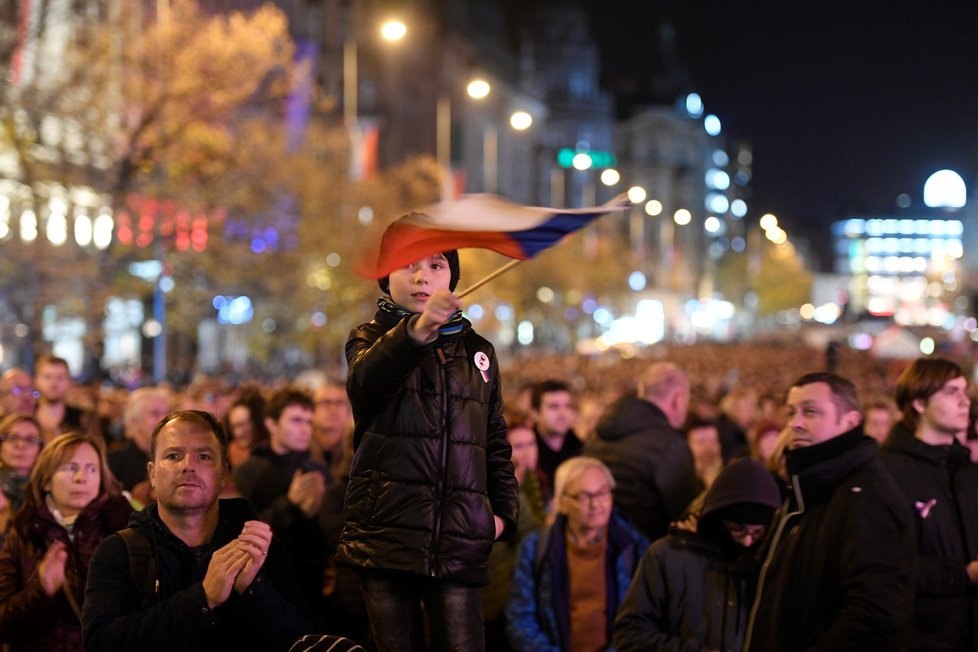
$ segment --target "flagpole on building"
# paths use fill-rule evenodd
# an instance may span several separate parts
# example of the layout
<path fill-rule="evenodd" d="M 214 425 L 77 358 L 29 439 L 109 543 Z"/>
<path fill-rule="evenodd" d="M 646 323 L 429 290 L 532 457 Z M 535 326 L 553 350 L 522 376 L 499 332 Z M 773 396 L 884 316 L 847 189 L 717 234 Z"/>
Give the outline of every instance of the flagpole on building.
<path fill-rule="evenodd" d="M 462 298 L 521 263 L 523 261 L 519 259 L 513 259 L 504 265 L 489 274 L 466 289 L 456 295 L 458 298 Z"/>

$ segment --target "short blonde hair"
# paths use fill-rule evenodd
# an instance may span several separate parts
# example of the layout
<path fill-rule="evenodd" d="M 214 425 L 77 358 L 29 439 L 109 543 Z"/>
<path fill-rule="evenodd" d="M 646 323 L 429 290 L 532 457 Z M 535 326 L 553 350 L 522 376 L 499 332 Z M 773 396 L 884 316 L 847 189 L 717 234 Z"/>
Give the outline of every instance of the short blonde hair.
<path fill-rule="evenodd" d="M 615 488 L 615 481 L 612 473 L 606 465 L 596 458 L 584 456 L 576 456 L 559 465 L 555 473 L 554 486 L 554 503 L 560 512 L 560 502 L 566 491 L 568 485 L 583 474 L 587 469 L 597 469 L 605 475 L 611 489 Z"/>

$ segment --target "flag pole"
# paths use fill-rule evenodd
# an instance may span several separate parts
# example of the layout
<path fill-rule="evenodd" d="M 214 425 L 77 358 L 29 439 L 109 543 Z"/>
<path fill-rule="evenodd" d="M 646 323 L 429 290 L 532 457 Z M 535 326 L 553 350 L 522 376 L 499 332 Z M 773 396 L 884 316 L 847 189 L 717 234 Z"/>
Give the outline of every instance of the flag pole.
<path fill-rule="evenodd" d="M 489 274 L 466 289 L 456 295 L 458 298 L 462 298 L 521 263 L 523 261 L 519 259 L 513 259 L 504 265 Z"/>

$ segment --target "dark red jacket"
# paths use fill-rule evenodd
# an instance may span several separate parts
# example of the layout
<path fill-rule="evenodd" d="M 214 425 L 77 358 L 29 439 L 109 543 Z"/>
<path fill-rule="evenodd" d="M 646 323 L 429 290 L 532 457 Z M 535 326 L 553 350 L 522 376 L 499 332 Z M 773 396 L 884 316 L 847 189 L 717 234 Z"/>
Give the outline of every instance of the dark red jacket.
<path fill-rule="evenodd" d="M 46 504 L 36 509 L 26 505 L 17 514 L 14 526 L 0 555 L 0 640 L 10 644 L 12 650 L 43 650 L 47 652 L 83 649 L 81 624 L 66 596 L 69 590 L 79 608 L 83 602 L 88 566 L 97 545 L 105 537 L 125 527 L 132 509 L 127 500 L 120 496 L 103 495 L 92 502 L 78 517 L 73 528 L 73 538 L 69 539 L 67 531 L 55 521 Z M 55 541 L 64 542 L 68 552 L 64 587 L 51 598 L 44 592 L 36 571 L 48 547 Z"/>

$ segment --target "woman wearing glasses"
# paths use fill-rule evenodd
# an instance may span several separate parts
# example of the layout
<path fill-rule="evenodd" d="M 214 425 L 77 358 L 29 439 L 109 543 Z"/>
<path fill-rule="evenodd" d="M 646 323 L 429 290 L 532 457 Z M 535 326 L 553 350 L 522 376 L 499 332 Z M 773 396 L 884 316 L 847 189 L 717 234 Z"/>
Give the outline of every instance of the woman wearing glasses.
<path fill-rule="evenodd" d="M 508 635 L 512 647 L 516 652 L 575 651 L 605 650 L 610 646 L 614 616 L 627 590 L 633 573 L 648 544 L 647 540 L 612 511 L 613 476 L 606 466 L 594 457 L 576 457 L 562 463 L 556 471 L 554 485 L 554 504 L 558 513 L 553 524 L 528 536 L 521 545 L 506 614 Z"/>
<path fill-rule="evenodd" d="M 13 526 L 0 556 L 0 639 L 13 650 L 39 650 L 54 651 L 82 649 L 80 613 L 89 561 L 102 538 L 126 527 L 131 508 L 127 500 L 120 495 L 118 485 L 105 464 L 104 446 L 100 439 L 85 435 L 69 433 L 55 438 L 42 450 L 31 474 L 23 505 L 14 517 Z"/>
<path fill-rule="evenodd" d="M 0 420 L 0 547 L 1 549 L 12 522 L 12 517 L 22 505 L 29 477 L 42 445 L 40 426 L 32 415 L 24 413 L 13 413 Z"/>

